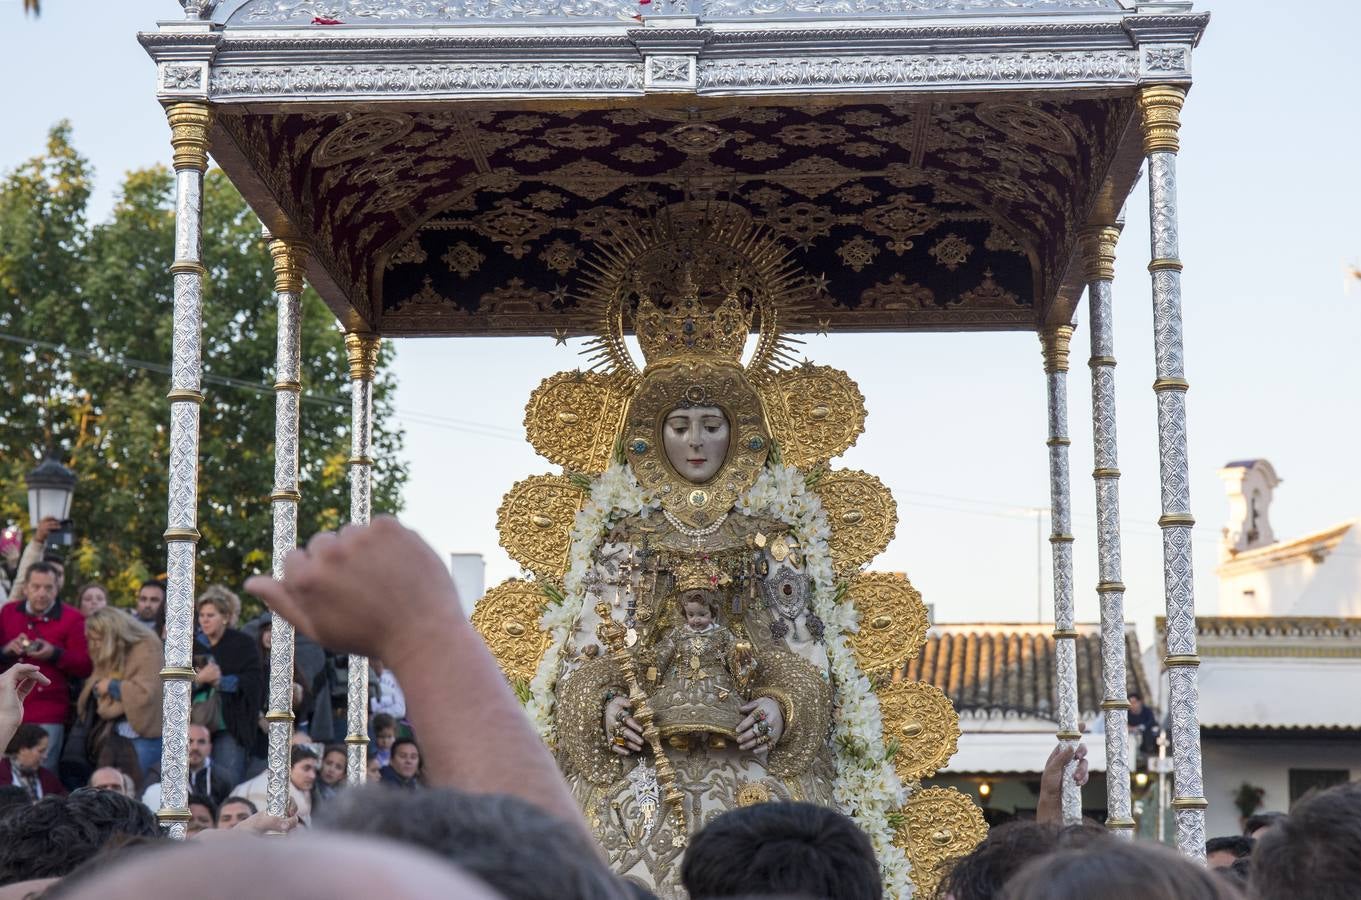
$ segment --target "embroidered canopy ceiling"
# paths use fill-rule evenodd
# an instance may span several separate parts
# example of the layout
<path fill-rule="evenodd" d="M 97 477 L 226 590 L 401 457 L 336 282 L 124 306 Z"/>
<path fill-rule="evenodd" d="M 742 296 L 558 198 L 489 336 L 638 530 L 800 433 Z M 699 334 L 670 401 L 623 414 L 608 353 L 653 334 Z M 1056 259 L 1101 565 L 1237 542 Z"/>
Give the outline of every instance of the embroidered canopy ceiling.
<path fill-rule="evenodd" d="M 1141 82 L 1189 82 L 1191 51 L 1206 22 L 1179 3 L 1122 3 L 1118 0 L 690 0 L 589 0 L 424 2 L 239 0 L 203 10 L 208 18 L 166 24 L 140 38 L 158 63 L 161 100 L 208 99 L 215 107 L 211 152 L 274 234 L 302 239 L 311 251 L 308 276 L 345 324 L 388 334 L 581 334 L 596 325 L 575 297 L 579 279 L 600 245 L 662 210 L 719 209 L 778 233 L 819 290 L 791 328 L 857 330 L 1030 328 L 1070 319 L 1084 282 L 1074 251 L 1084 225 L 1113 215 L 1136 180 L 1141 156 L 1133 95 Z"/>

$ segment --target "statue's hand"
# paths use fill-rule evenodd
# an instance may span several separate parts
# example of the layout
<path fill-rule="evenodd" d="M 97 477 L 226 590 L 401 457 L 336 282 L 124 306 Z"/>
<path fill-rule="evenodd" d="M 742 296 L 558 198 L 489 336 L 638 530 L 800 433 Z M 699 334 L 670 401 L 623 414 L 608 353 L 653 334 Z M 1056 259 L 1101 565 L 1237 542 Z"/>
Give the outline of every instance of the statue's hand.
<path fill-rule="evenodd" d="M 737 735 L 740 749 L 763 753 L 778 743 L 783 734 L 784 723 L 781 707 L 775 699 L 767 697 L 759 697 L 740 707 L 741 711 L 749 714 L 737 725 Z"/>
<path fill-rule="evenodd" d="M 622 756 L 642 751 L 643 747 L 642 727 L 629 713 L 631 702 L 627 697 L 619 696 L 613 698 L 606 704 L 603 717 L 603 731 L 612 751 Z"/>

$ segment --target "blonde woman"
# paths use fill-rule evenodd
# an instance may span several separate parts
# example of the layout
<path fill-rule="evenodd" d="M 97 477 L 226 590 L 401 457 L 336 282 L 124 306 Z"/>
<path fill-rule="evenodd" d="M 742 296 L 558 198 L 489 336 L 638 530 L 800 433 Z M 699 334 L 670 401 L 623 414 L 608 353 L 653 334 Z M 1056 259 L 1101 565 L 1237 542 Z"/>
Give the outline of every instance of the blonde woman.
<path fill-rule="evenodd" d="M 95 611 L 85 622 L 85 632 L 94 670 L 86 681 L 77 702 L 77 711 L 83 711 L 89 698 L 93 695 L 98 718 L 115 722 L 114 733 L 130 739 L 143 772 L 159 763 L 161 749 L 162 711 L 162 688 L 159 674 L 163 664 L 162 643 L 155 633 L 121 610 L 108 607 Z"/>

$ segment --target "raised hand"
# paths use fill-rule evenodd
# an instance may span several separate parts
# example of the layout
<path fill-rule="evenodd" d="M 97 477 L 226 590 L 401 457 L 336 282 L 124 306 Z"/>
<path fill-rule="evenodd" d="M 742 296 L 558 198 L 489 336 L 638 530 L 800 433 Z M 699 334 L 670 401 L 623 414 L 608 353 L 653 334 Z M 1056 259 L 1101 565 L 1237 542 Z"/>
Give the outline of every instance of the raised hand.
<path fill-rule="evenodd" d="M 40 672 L 37 666 L 25 663 L 16 663 L 0 675 L 0 746 L 7 745 L 23 719 L 23 702 L 35 687 L 50 685 L 50 680 Z"/>

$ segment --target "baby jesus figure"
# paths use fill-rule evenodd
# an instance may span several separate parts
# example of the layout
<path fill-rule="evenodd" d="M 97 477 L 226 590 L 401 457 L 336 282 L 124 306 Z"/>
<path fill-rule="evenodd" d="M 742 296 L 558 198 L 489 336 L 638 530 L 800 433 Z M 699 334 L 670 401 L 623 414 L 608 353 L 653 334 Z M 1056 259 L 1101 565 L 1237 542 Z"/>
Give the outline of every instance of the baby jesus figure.
<path fill-rule="evenodd" d="M 661 736 L 677 749 L 689 749 L 692 739 L 706 739 L 711 747 L 721 748 L 730 740 L 737 743 L 736 727 L 745 715 L 740 708 L 746 701 L 745 691 L 755 667 L 750 645 L 737 639 L 731 630 L 715 621 L 719 604 L 717 592 L 690 590 L 682 593 L 681 606 L 685 621 L 660 638 L 655 647 L 655 665 L 646 672 L 650 681 L 660 681 L 650 700 Z"/>

